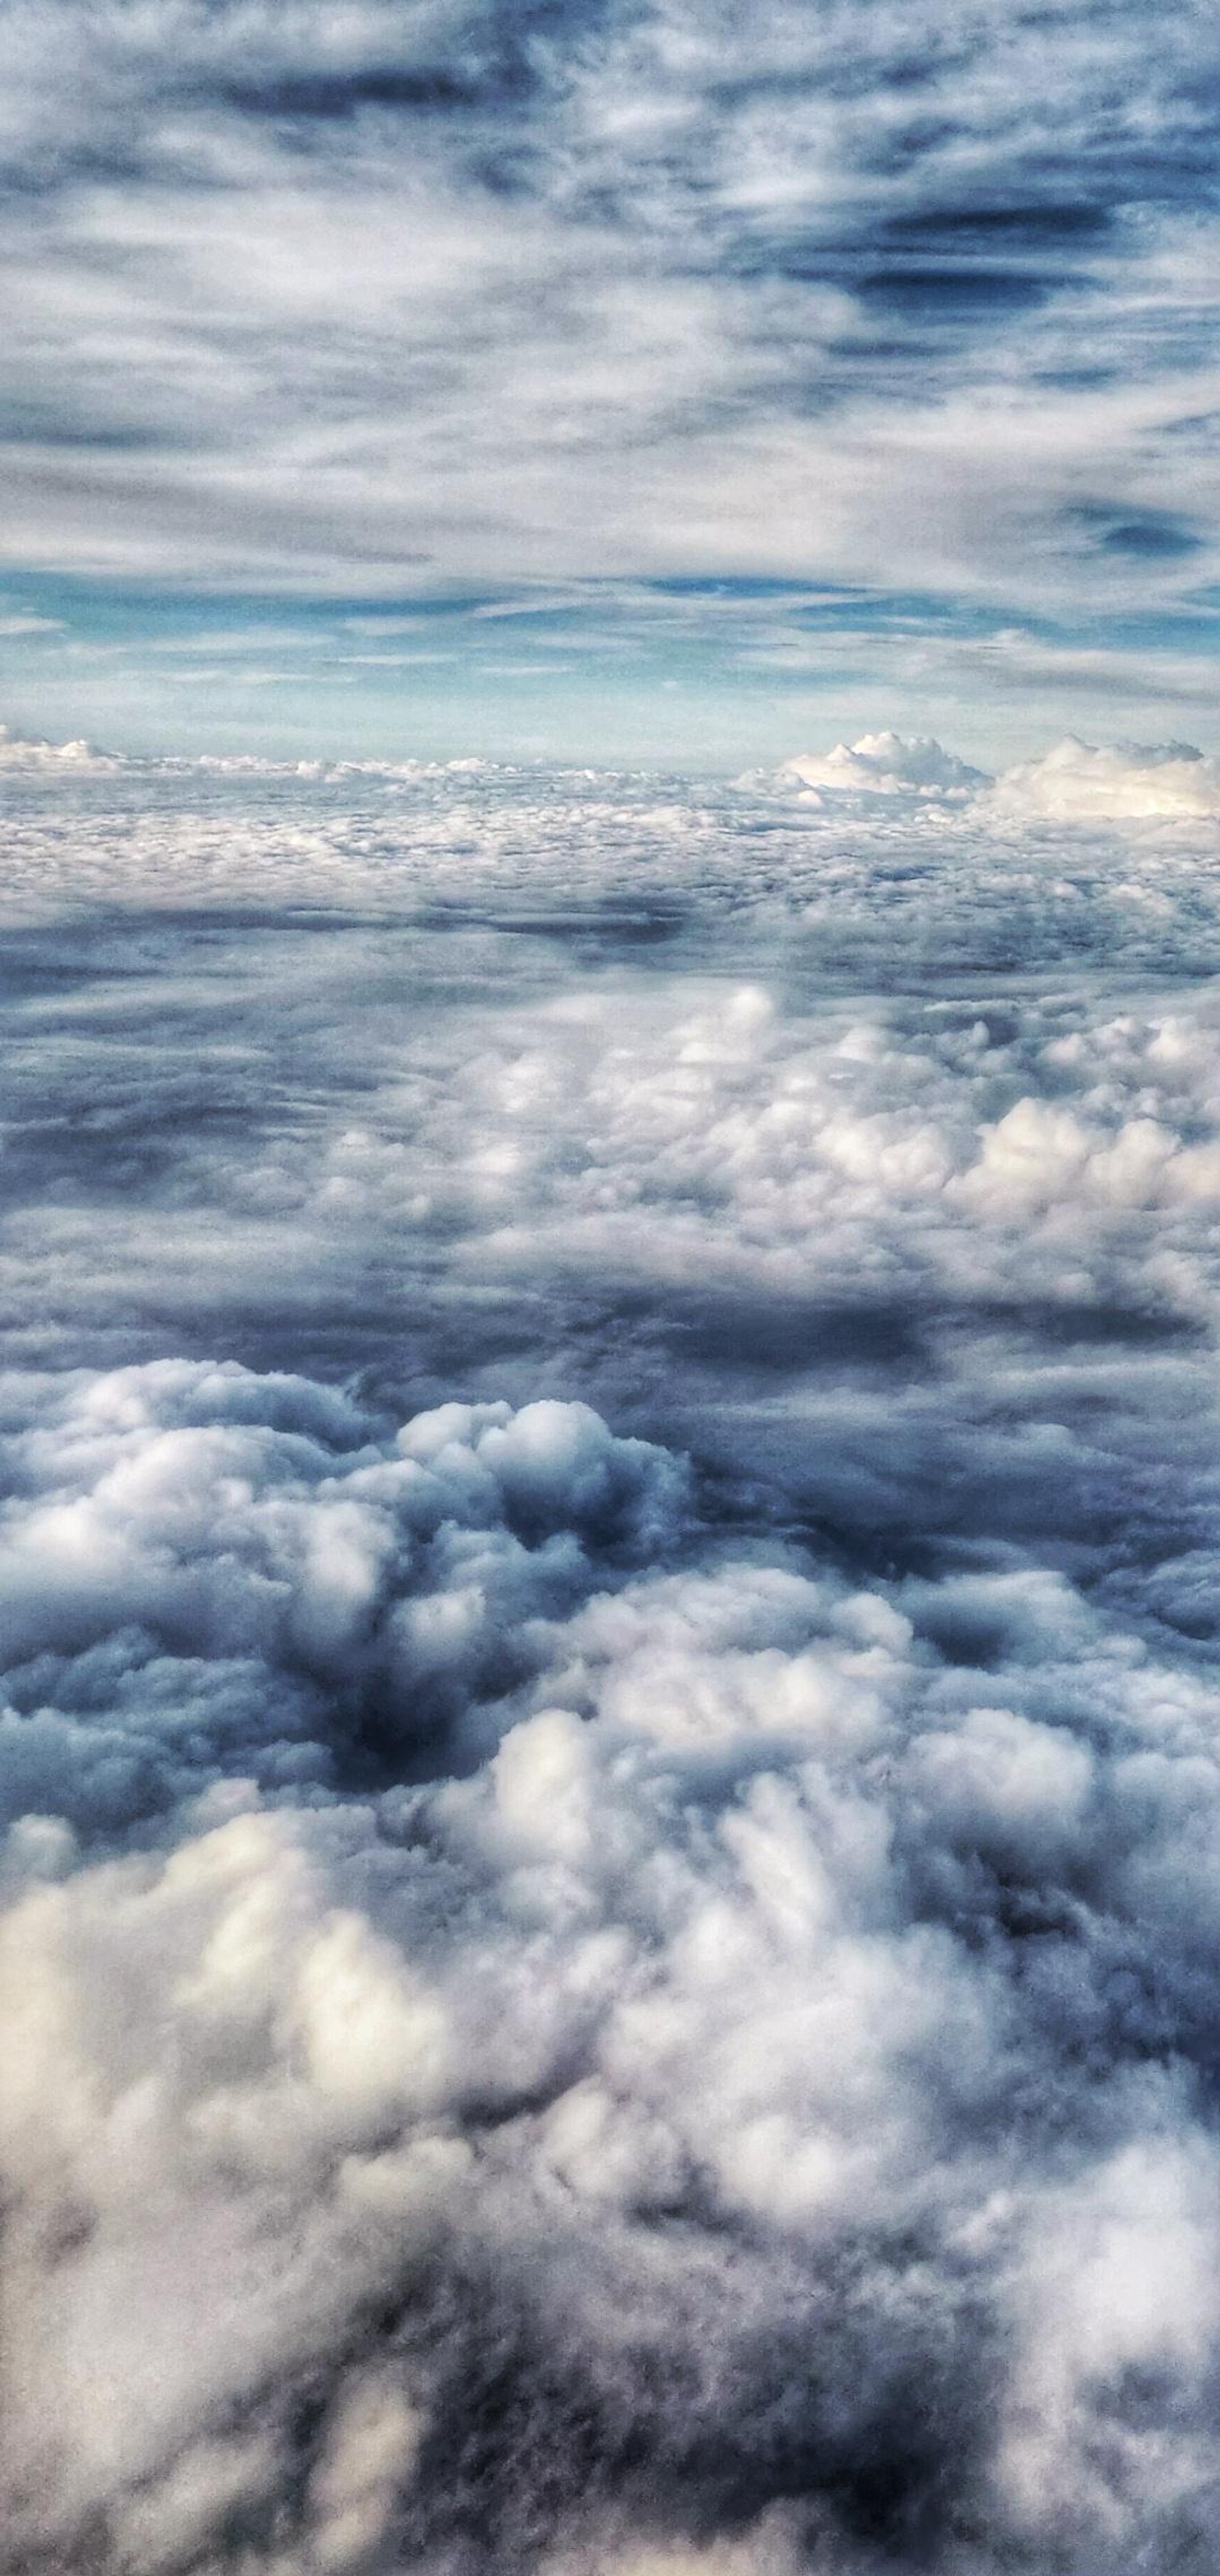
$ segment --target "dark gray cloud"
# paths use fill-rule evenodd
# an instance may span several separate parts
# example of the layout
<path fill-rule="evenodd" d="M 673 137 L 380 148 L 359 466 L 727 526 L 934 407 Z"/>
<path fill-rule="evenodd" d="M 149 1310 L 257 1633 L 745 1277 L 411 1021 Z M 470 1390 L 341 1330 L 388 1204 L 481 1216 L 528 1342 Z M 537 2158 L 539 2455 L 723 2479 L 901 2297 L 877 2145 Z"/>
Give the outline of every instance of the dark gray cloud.
<path fill-rule="evenodd" d="M 1213 770 L 1189 750 L 1061 750 L 994 786 L 932 744 L 881 733 L 736 789 L 484 769 L 286 776 L 11 754 L 0 1251 L 8 1365 L 0 1386 L 0 1775 L 5 2064 L 0 2100 L 10 2350 L 4 2546 L 28 2576 L 864 2576 L 1211 2574 L 1220 2534 L 1212 2442 L 1220 2343 L 1216 2096 L 1217 1563 L 1215 1342 L 1220 1151 Z"/>

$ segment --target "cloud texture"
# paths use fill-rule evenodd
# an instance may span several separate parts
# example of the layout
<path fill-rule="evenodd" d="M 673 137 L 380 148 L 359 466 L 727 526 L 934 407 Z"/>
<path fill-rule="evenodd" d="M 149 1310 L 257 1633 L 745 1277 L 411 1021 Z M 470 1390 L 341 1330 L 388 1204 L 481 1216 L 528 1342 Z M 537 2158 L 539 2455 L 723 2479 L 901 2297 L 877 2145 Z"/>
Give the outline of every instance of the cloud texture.
<path fill-rule="evenodd" d="M 1145 0 L 1065 6 L 767 6 L 740 29 L 707 1 L 504 9 L 480 0 L 405 11 L 389 0 L 254 7 L 39 0 L 5 14 L 2 162 L 10 398 L 5 440 L 14 562 L 84 572 L 374 592 L 415 582 L 771 572 L 1095 611 L 1200 601 L 1214 572 L 1214 24 L 1196 5 L 1154 20 Z"/>
<path fill-rule="evenodd" d="M 1213 2433 L 1220 2351 L 1216 2090 L 1218 1073 L 1213 828 L 1187 754 L 1056 753 L 1025 783 L 977 781 L 933 745 L 879 732 L 798 775 L 696 793 L 672 781 L 448 769 L 318 775 L 38 765 L 13 776 L 0 1245 L 10 1364 L 0 1386 L 0 1734 L 6 2314 L 5 2550 L 24 2576 L 1015 2576 L 1210 2576 L 1220 2539 Z M 1056 821 L 1044 779 L 1083 779 L 1081 820 Z"/>
<path fill-rule="evenodd" d="M 482 1425 L 426 1417 L 293 1522 L 295 1479 L 270 1504 L 290 1546 L 251 1545 L 266 1495 L 228 1497 L 236 1459 L 335 1428 L 324 1391 L 156 1368 L 88 1387 L 56 1439 L 97 1482 L 18 1521 L 4 1578 L 11 1634 L 67 1709 L 28 1709 L 40 1813 L 11 1836 L 6 2005 L 16 2045 L 5 2120 L 16 2313 L 27 2322 L 8 2529 L 25 2565 L 322 2567 L 612 2564 L 719 2529 L 749 2566 L 918 2564 L 933 2543 L 955 2564 L 1094 2563 L 1105 2546 L 1202 2566 L 1215 2541 L 1209 2424 L 1216 2354 L 1215 2140 L 1207 2114 L 1217 1799 L 1213 1697 L 1048 1571 L 978 1574 L 893 1594 L 750 1558 L 631 1578 L 570 1608 L 586 1530 L 651 1515 L 653 1547 L 675 1550 L 677 1485 L 662 1461 L 558 1406 Z M 305 1694 L 332 1764 L 352 1674 L 368 1675 L 378 1494 L 431 1485 L 416 1527 L 460 1496 L 427 1590 L 393 1601 L 379 1752 L 417 1737 L 431 1680 L 463 1721 L 488 1679 L 473 1628 L 525 1663 L 497 1750 L 466 1782 L 311 1799 Z M 71 1833 L 146 1814 L 153 1774 L 185 1803 L 173 1847 L 76 1859 Z M 195 1799 L 217 1758 L 276 1785 L 266 1805 L 235 1778 Z M 39 1639 L 19 1624 L 21 1557 L 40 1571 Z M 88 1525 L 108 1505 L 110 1560 L 99 1577 Z M 505 1544 L 505 1500 L 534 1538 Z M 243 1572 L 264 1633 L 252 1654 Z M 73 1514 L 70 1581 L 55 1545 Z"/>

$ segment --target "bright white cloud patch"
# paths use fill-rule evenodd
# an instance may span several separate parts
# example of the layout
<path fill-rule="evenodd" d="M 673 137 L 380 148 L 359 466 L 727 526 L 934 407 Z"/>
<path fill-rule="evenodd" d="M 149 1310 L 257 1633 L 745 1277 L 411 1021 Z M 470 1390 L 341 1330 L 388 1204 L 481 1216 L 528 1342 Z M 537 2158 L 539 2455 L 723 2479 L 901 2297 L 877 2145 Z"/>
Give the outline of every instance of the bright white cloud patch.
<path fill-rule="evenodd" d="M 1066 821 L 1167 819 L 1182 820 L 1220 817 L 1220 763 L 1204 757 L 1191 745 L 1093 747 L 1070 737 L 1040 760 L 1011 769 L 996 783 L 997 802 L 1019 813 Z"/>
<path fill-rule="evenodd" d="M 852 747 L 839 743 L 825 755 L 800 755 L 789 762 L 786 768 L 809 788 L 851 794 L 922 795 L 939 801 L 951 797 L 959 800 L 987 783 L 985 774 L 963 762 L 932 739 L 903 737 L 891 731 L 863 735 Z"/>
<path fill-rule="evenodd" d="M 1013 766 L 993 780 L 932 740 L 884 732 L 862 736 L 854 745 L 839 744 L 824 754 L 800 754 L 788 762 L 782 775 L 801 780 L 808 791 L 855 797 L 906 797 L 950 804 L 981 800 L 1000 815 L 1027 822 L 1042 818 L 1065 823 L 1211 820 L 1220 814 L 1220 767 L 1191 744 L 1093 746 L 1070 735 L 1037 760 Z"/>
<path fill-rule="evenodd" d="M 14 731 L 5 725 L 0 725 L 0 768 L 5 770 L 114 769 L 119 765 L 113 756 L 97 752 L 93 745 L 81 738 L 57 744 L 40 737 L 28 737 Z"/>

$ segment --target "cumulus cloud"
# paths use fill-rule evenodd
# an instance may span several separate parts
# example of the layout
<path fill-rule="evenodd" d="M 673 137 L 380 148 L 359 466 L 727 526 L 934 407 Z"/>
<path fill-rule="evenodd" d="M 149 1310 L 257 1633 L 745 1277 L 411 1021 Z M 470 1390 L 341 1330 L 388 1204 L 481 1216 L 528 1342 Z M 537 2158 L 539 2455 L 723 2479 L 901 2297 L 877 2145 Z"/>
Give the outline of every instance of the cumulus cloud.
<path fill-rule="evenodd" d="M 782 764 L 778 782 L 799 781 L 813 809 L 825 798 L 914 800 L 935 807 L 979 807 L 989 820 L 1125 823 L 1212 820 L 1220 809 L 1220 767 L 1191 743 L 1092 745 L 1070 735 L 1035 760 L 1011 766 L 996 778 L 929 738 L 882 730 L 818 753 L 798 753 Z M 69 770 L 101 777 L 125 773 L 142 781 L 230 779 L 248 783 L 301 780 L 358 793 L 360 784 L 438 791 L 488 778 L 487 821 L 502 830 L 505 788 L 516 777 L 549 799 L 555 790 L 546 775 L 468 755 L 446 760 L 275 759 L 256 753 L 185 756 L 122 756 L 79 738 L 57 743 L 0 725 L 0 766 L 13 773 Z M 614 800 L 639 797 L 638 783 L 608 770 L 601 775 Z M 767 786 L 767 774 L 754 771 L 737 782 L 738 791 L 758 792 Z M 587 769 L 562 782 L 570 799 L 581 780 L 594 781 L 600 773 Z M 686 817 L 682 805 L 674 805 L 666 819 L 680 828 Z M 107 876 L 112 893 L 124 891 L 110 859 Z M 192 850 L 192 886 L 197 891 L 198 854 Z M 602 802 L 597 818 L 608 823 L 611 809 Z"/>
<path fill-rule="evenodd" d="M 286 1784 L 351 1768 L 394 1771 L 472 1758 L 472 1710 L 506 1698 L 531 1669 L 530 1624 L 589 1588 L 588 1540 L 601 1564 L 664 1545 L 683 1509 L 680 1471 L 645 1443 L 612 1439 L 597 1416 L 580 1404 L 449 1406 L 414 1418 L 387 1447 L 343 1400 L 302 1380 L 256 1378 L 240 1369 L 165 1362 L 70 1387 L 66 1402 L 41 1401 L 36 1424 L 12 1431 L 9 1469 L 18 1489 L 0 1541 L 0 1650 L 19 1703 L 8 1715 L 5 1801 L 10 1815 L 53 1806 L 82 1830 L 115 1828 L 236 1769 Z"/>
<path fill-rule="evenodd" d="M 1219 1792 L 1208 1689 L 1188 1685 L 1060 1579 L 975 1582 L 974 1620 L 996 1631 L 986 1665 L 941 1645 L 954 1601 L 911 1590 L 907 1608 L 840 1575 L 729 1556 L 686 1571 L 637 1574 L 559 1610 L 518 1556 L 512 1606 L 531 1628 L 531 1674 L 499 1743 L 467 1780 L 261 1804 L 232 1780 L 184 1806 L 170 1844 L 73 1866 L 70 1835 L 19 1824 L 10 1838 L 6 2008 L 20 2042 L 4 2099 L 12 2296 L 26 2357 L 10 2436 L 9 2528 L 26 2564 L 848 2567 L 916 2563 L 936 2536 L 986 2566 L 1120 2545 L 1158 2565 L 1216 2545 L 1209 2426 L 1218 2341 L 1215 2147 L 1198 2086 L 1207 2084 L 1210 1891 Z M 49 1438 L 61 1480 L 68 1459 L 130 1497 L 119 1508 L 125 1558 L 163 1627 L 185 1519 L 227 1584 L 223 1640 L 193 1628 L 213 1659 L 240 1632 L 242 1584 L 268 1588 L 267 1548 L 251 1539 L 269 1508 L 278 1531 L 273 1617 L 292 1621 L 333 1739 L 356 1597 L 368 1616 L 367 1525 L 385 1491 L 416 1493 L 412 1533 L 439 1525 L 451 1549 L 473 1522 L 483 1563 L 505 1512 L 525 1512 L 536 1553 L 625 1527 L 636 1546 L 673 1474 L 583 1414 L 486 1409 L 408 1425 L 393 1451 L 315 1485 L 313 1510 L 346 1516 L 309 1593 L 297 1535 L 297 1474 L 270 1498 L 237 1458 L 191 1445 L 215 1426 L 289 1443 L 293 1469 L 312 1444 L 349 1434 L 329 1393 L 233 1373 L 148 1372 L 79 1389 Z M 74 1599 L 66 1608 L 61 1553 L 72 1503 L 30 1504 L 23 1543 L 47 1578 L 48 1628 L 131 1616 L 132 1598 L 92 1593 L 88 1521 L 73 1528 Z M 437 1592 L 414 1597 L 467 1695 L 480 1687 Z M 79 1751 L 44 1785 L 41 1813 L 80 1815 Z M 159 1494 L 160 1557 L 125 1535 L 130 1511 Z M 173 1440 L 173 1501 L 156 1444 Z"/>
<path fill-rule="evenodd" d="M 115 756 L 100 752 L 85 739 L 76 739 L 57 744 L 41 737 L 29 737 L 13 731 L 6 725 L 0 725 L 0 767 L 6 770 L 57 770 L 62 769 L 107 771 L 116 769 L 121 765 Z"/>
<path fill-rule="evenodd" d="M 979 799 L 992 814 L 1027 821 L 1046 819 L 1067 823 L 1209 820 L 1220 814 L 1220 774 L 1217 763 L 1189 744 L 1094 746 L 1069 735 L 1039 758 L 1006 769 L 997 779 L 966 763 L 930 738 L 901 736 L 891 731 L 864 735 L 851 746 L 840 743 L 824 754 L 801 754 L 787 761 L 780 777 L 794 777 L 816 795 L 904 797 L 938 803 L 961 803 Z"/>
<path fill-rule="evenodd" d="M 801 754 L 786 763 L 786 772 L 800 779 L 811 791 L 821 789 L 843 794 L 917 795 L 935 800 L 962 799 L 987 783 L 986 774 L 968 765 L 930 738 L 911 738 L 887 731 L 863 736 L 851 746 L 840 743 L 824 755 Z"/>
<path fill-rule="evenodd" d="M 1172 820 L 1212 819 L 1220 815 L 1220 765 L 1188 744 L 1092 746 L 1069 736 L 1040 760 L 1008 769 L 996 783 L 996 803 L 1017 813 L 1063 821 L 1167 819 Z"/>

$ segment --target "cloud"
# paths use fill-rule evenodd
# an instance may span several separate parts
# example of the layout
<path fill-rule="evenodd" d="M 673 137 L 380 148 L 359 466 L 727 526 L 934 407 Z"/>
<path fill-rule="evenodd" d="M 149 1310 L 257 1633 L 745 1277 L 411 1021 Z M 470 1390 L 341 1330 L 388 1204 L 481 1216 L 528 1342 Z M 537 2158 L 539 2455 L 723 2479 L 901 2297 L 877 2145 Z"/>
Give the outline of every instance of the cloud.
<path fill-rule="evenodd" d="M 0 1260 L 10 1362 L 0 1385 L 0 1946 L 11 2051 L 0 2101 L 8 2330 L 16 2353 L 4 2524 L 21 2568 L 135 2576 L 799 2576 L 1212 2567 L 1215 2503 L 1216 1396 L 1220 1123 L 1209 818 L 1072 821 L 942 791 L 953 762 L 879 733 L 848 757 L 908 786 L 808 804 L 792 776 L 733 787 L 491 768 L 142 764 L 13 774 L 8 798 Z"/>
<path fill-rule="evenodd" d="M 1093 747 L 1069 736 L 1040 760 L 1010 769 L 996 784 L 997 803 L 1015 812 L 1067 821 L 1142 819 L 1191 820 L 1220 816 L 1220 766 L 1189 745 Z"/>
<path fill-rule="evenodd" d="M 472 1778 L 339 1799 L 220 1785 L 182 1811 L 171 1844 L 73 1867 L 48 1825 L 16 1828 L 9 1867 L 27 1878 L 4 1922 L 9 2011 L 22 2038 L 4 2108 L 14 2307 L 27 2357 L 11 2436 L 18 2545 L 145 2567 L 242 2548 L 246 2565 L 362 2567 L 389 2551 L 435 2565 L 801 2566 L 821 2546 L 863 2571 L 966 2524 L 983 2565 L 1042 2551 L 1084 2567 L 1103 2543 L 1158 2554 L 1214 2539 L 1208 2427 L 1216 2348 L 1213 2140 L 1193 2087 L 1208 2065 L 1209 1840 L 1220 1805 L 1207 1687 L 1193 1689 L 1057 1577 L 976 1584 L 974 1613 L 997 1623 L 986 1668 L 938 1650 L 939 1587 L 910 1592 L 911 1620 L 882 1589 L 725 1553 L 544 1615 L 518 1553 L 511 1598 L 534 1615 L 527 1703 Z M 30 1450 L 61 1482 L 18 1523 L 51 1627 L 97 1603 L 93 1521 L 62 1493 L 71 1460 L 163 1621 L 188 1527 L 224 1586 L 224 1645 L 250 1616 L 300 1622 L 335 1725 L 335 1664 L 367 1599 L 371 1497 L 419 1492 L 448 1550 L 513 1510 L 572 1552 L 666 1494 L 666 1462 L 562 1407 L 415 1422 L 392 1451 L 311 1486 L 312 1531 L 293 1524 L 303 1460 L 351 1431 L 341 1401 L 319 1387 L 171 1367 L 85 1386 Z M 81 1771 L 73 1758 L 42 1812 L 77 1808 Z M 311 1591 L 296 1572 L 328 1514 L 332 1533 Z M 275 1464 L 246 1501 L 252 1436 Z M 454 1621 L 423 1622 L 453 1669 Z"/>
<path fill-rule="evenodd" d="M 5 729 L 0 1167 L 0 1950 L 6 2542 L 20 2576 L 1008 2576 L 1212 2576 L 1220 2549 L 1216 2068 L 1220 896 L 1217 761 L 1183 744 L 989 751 L 972 692 L 1043 722 L 1145 731 L 1204 695 L 1216 588 L 1214 19 L 1125 0 L 835 6 L 332 0 L 16 0 L 0 20 L 0 151 L 12 703 L 68 738 Z M 611 769 L 621 662 L 646 705 L 740 766 L 766 693 L 817 684 L 830 749 L 728 785 Z M 485 756 L 533 735 L 529 681 L 587 670 L 566 774 Z M 84 737 L 155 743 L 157 710 L 232 684 L 208 760 L 97 753 Z M 477 682 L 499 669 L 525 710 L 496 737 Z M 423 731 L 438 646 L 457 713 Z"/>
<path fill-rule="evenodd" d="M 825 755 L 800 755 L 785 764 L 786 770 L 814 790 L 824 789 L 843 794 L 920 795 L 936 800 L 965 798 L 986 783 L 986 774 L 966 764 L 930 738 L 908 738 L 890 731 L 862 736 L 853 746 L 840 743 Z"/>
<path fill-rule="evenodd" d="M 795 777 L 818 794 L 920 798 L 939 803 L 979 800 L 984 810 L 1030 822 L 1045 818 L 1068 823 L 1206 820 L 1220 812 L 1217 764 L 1190 744 L 1093 746 L 1069 735 L 1039 759 L 1012 766 L 995 779 L 958 759 L 933 740 L 885 733 L 863 735 L 854 745 L 839 744 L 824 754 L 800 754 L 787 762 L 781 775 Z"/>
<path fill-rule="evenodd" d="M 8 13 L 5 52 L 10 428 L 5 450 L 17 557 L 60 569 L 398 596 L 408 578 L 493 582 L 746 572 L 927 587 L 1028 612 L 1169 606 L 1202 592 L 1215 568 L 1205 305 L 1214 256 L 1205 203 L 1212 37 L 1194 10 L 1150 51 L 1144 7 L 1113 8 L 1083 24 L 1064 10 L 871 10 L 866 29 L 773 1 L 744 39 L 706 6 L 518 14 L 476 5 L 403 14 L 386 6 L 182 12 L 165 2 L 141 13 L 57 3 Z"/>
<path fill-rule="evenodd" d="M 991 800 L 896 794 L 807 806 L 791 779 L 688 792 L 673 783 L 474 766 L 284 770 L 133 766 L 82 781 L 69 816 L 36 772 L 9 797 L 9 904 L 24 916 L 1 1188 L 3 1280 L 25 1353 L 57 1365 L 157 1357 L 171 1345 L 312 1369 L 357 1333 L 370 1366 L 406 1348 L 415 1406 L 467 1392 L 533 1397 L 531 1299 L 563 1315 L 555 1364 L 590 1371 L 574 1390 L 608 1402 L 666 1346 L 690 1373 L 739 1368 L 752 1387 L 939 1336 L 945 1307 L 999 1320 L 1028 1298 L 1103 1329 L 1191 1330 L 1211 1308 L 1209 1221 L 1218 1121 L 1206 998 L 1121 1005 L 1107 980 L 1178 975 L 1184 938 L 1198 973 L 1220 954 L 1215 882 L 1201 859 L 1209 822 L 1046 825 Z M 1017 954 L 1046 989 L 1015 1025 L 989 989 Z M 894 938 L 937 980 L 923 1002 L 892 988 Z M 829 1014 L 817 997 L 823 976 L 860 998 Z M 402 1005 L 427 957 L 426 999 Z M 1063 960 L 1100 985 L 1063 987 Z M 466 1332 L 481 1307 L 486 1347 Z"/>
<path fill-rule="evenodd" d="M 63 768 L 78 770 L 115 770 L 120 764 L 116 756 L 97 751 L 93 745 L 82 739 L 54 743 L 40 737 L 30 737 L 11 731 L 7 725 L 0 725 L 0 766 L 7 770 L 56 770 Z"/>
<path fill-rule="evenodd" d="M 345 1757 L 359 1769 L 462 1763 L 473 1709 L 509 1697 L 531 1666 L 527 1626 L 588 1588 L 581 1531 L 628 1567 L 644 1548 L 664 1545 L 682 1514 L 681 1472 L 645 1443 L 612 1440 L 598 1417 L 579 1404 L 448 1406 L 416 1418 L 388 1449 L 369 1443 L 369 1426 L 327 1391 L 289 1378 L 259 1380 L 238 1369 L 164 1362 L 71 1388 L 64 1409 L 47 1408 L 9 1453 L 24 1500 L 10 1508 L 0 1548 L 0 1655 L 21 1678 L 22 1717 L 8 1722 L 8 1813 L 55 1807 L 82 1830 L 110 1830 L 237 1769 L 272 1782 L 341 1776 Z M 349 1707 L 347 1757 L 337 1736 L 339 1702 Z"/>
<path fill-rule="evenodd" d="M 994 778 L 931 739 L 882 730 L 818 753 L 796 754 L 784 763 L 778 778 L 799 780 L 815 806 L 823 795 L 921 800 L 933 806 L 980 806 L 983 812 L 1035 823 L 1043 817 L 1066 822 L 1138 823 L 1147 820 L 1206 821 L 1220 809 L 1216 762 L 1189 744 L 1093 746 L 1069 735 L 1039 759 L 1015 765 Z M 88 769 L 104 774 L 126 769 L 143 778 L 225 775 L 248 779 L 307 776 L 334 781 L 435 782 L 478 775 L 485 765 L 475 756 L 446 761 L 275 760 L 256 753 L 181 758 L 126 757 L 79 739 L 58 743 L 0 726 L 0 764 L 11 770 Z M 435 661 L 439 655 L 348 656 L 351 660 Z M 737 785 L 750 792 L 766 786 L 766 773 L 747 773 Z M 542 665 L 491 662 L 488 670 L 535 670 Z M 236 648 L 237 638 L 221 637 L 225 649 Z"/>

